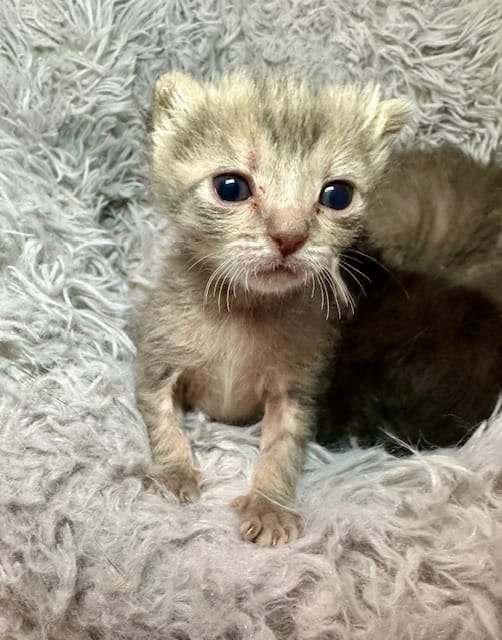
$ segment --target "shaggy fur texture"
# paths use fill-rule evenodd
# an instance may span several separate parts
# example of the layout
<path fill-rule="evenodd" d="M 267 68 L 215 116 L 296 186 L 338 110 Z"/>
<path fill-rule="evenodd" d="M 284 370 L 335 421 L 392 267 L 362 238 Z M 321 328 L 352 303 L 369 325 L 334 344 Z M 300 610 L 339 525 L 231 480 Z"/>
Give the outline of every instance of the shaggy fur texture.
<path fill-rule="evenodd" d="M 155 76 L 171 66 L 203 74 L 245 66 L 290 70 L 335 81 L 377 78 L 390 95 L 409 95 L 417 107 L 410 131 L 422 142 L 455 141 L 484 159 L 501 149 L 501 6 L 491 0 L 445 3 L 339 1 L 250 3 L 215 1 L 3 0 L 0 9 L 0 265 L 0 402 L 1 420 L 0 636 L 6 640 L 202 639 L 413 639 L 498 640 L 502 635 L 502 498 L 500 490 L 502 419 L 495 417 L 459 449 L 393 459 L 378 449 L 331 454 L 312 444 L 299 494 L 307 535 L 289 547 L 268 551 L 242 542 L 227 503 L 247 486 L 257 455 L 257 432 L 195 421 L 193 451 L 206 480 L 200 502 L 182 509 L 170 495 L 163 498 L 142 488 L 151 463 L 147 435 L 134 403 L 132 378 L 134 350 L 124 328 L 133 303 L 150 270 L 154 241 L 170 235 L 164 221 L 151 205 L 144 181 L 142 116 Z"/>

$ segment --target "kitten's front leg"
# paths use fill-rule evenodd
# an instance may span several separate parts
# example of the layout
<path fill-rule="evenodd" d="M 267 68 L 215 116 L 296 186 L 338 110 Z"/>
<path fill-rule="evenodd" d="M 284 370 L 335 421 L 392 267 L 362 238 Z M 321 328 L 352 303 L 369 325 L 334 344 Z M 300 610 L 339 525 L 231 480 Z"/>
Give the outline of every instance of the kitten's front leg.
<path fill-rule="evenodd" d="M 313 418 L 313 411 L 308 401 L 301 401 L 290 393 L 278 389 L 268 393 L 265 403 L 265 411 L 262 423 L 262 431 L 259 461 L 250 493 L 233 501 L 232 506 L 239 511 L 241 532 L 244 538 L 264 546 L 274 546 L 287 543 L 301 535 L 303 528 L 301 518 L 295 511 L 296 484 L 301 471 L 306 446 Z"/>
<path fill-rule="evenodd" d="M 199 495 L 199 486 L 201 475 L 194 467 L 191 449 L 183 428 L 184 421 L 183 416 L 181 392 L 179 381 L 182 372 L 178 371 L 171 374 L 158 388 L 151 390 L 142 388 L 138 389 L 138 401 L 148 429 L 154 463 L 157 468 L 155 475 L 168 489 L 178 497 L 181 502 L 190 502 Z"/>

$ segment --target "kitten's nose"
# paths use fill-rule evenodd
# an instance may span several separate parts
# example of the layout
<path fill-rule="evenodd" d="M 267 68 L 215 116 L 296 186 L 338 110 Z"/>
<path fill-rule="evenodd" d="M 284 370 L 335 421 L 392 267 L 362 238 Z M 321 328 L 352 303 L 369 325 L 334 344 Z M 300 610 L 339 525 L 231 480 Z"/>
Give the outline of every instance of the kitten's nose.
<path fill-rule="evenodd" d="M 298 232 L 287 232 L 277 232 L 270 235 L 271 238 L 277 246 L 283 257 L 286 257 L 298 251 L 305 243 L 308 236 L 306 233 Z"/>

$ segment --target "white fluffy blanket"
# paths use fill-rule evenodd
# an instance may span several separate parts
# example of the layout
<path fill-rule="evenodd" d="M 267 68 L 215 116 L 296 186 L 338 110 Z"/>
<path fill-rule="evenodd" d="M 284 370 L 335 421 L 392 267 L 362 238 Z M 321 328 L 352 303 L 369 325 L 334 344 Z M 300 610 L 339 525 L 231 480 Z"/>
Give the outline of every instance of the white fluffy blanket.
<path fill-rule="evenodd" d="M 494 0 L 352 0 L 235 0 L 1 0 L 0 11 L 0 637 L 4 640 L 266 640 L 366 640 L 411 639 L 500 640 L 502 636 L 502 418 L 481 427 L 463 448 L 394 460 L 379 449 L 332 454 L 312 445 L 300 491 L 300 506 L 306 522 L 306 536 L 288 547 L 272 550 L 242 543 L 228 502 L 247 486 L 257 454 L 257 431 L 193 422 L 194 450 L 206 481 L 200 502 L 185 508 L 142 487 L 151 461 L 145 429 L 133 402 L 133 346 L 125 331 L 137 292 L 147 277 L 154 245 L 170 232 L 151 205 L 145 181 L 141 108 L 146 106 L 154 77 L 173 66 L 204 75 L 236 68 L 291 70 L 312 78 L 378 80 L 388 95 L 407 95 L 417 107 L 407 135 L 422 143 L 453 140 L 483 158 L 501 150 L 502 4 Z"/>

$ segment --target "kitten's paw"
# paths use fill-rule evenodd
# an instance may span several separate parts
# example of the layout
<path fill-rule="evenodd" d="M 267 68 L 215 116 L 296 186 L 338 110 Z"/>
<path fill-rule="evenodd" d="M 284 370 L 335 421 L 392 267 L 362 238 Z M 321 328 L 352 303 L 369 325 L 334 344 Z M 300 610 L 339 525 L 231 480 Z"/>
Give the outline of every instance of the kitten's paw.
<path fill-rule="evenodd" d="M 293 511 L 275 504 L 258 494 L 252 492 L 248 495 L 238 497 L 230 505 L 239 512 L 241 533 L 244 539 L 258 544 L 262 546 L 275 546 L 286 544 L 302 535 L 303 531 L 303 524 L 300 516 Z"/>
<path fill-rule="evenodd" d="M 200 493 L 200 486 L 202 474 L 194 468 L 189 468 L 185 470 L 166 470 L 160 473 L 158 477 L 159 481 L 171 492 L 178 498 L 181 503 L 191 503 L 199 497 Z"/>

